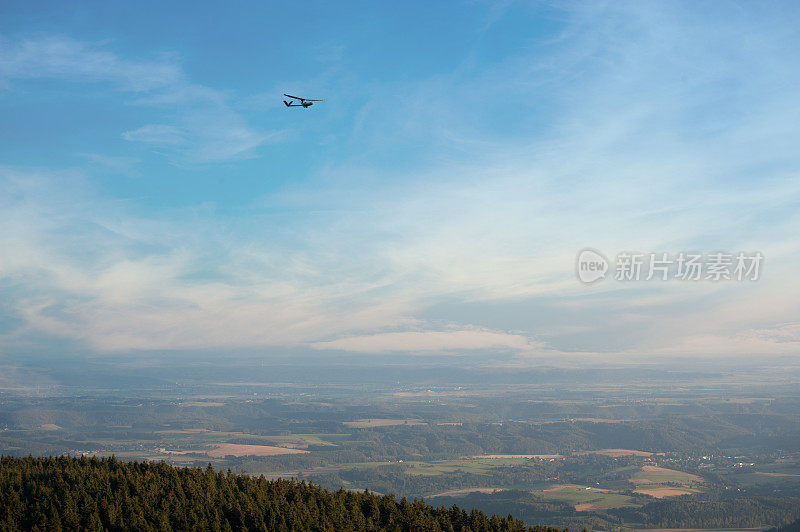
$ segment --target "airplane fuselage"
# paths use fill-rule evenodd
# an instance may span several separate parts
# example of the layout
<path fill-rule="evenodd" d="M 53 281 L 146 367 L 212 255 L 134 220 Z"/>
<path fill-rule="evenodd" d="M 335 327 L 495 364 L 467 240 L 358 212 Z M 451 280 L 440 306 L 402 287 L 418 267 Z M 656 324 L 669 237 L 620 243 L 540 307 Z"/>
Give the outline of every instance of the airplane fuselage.
<path fill-rule="evenodd" d="M 288 94 L 283 95 L 291 99 L 291 101 L 283 100 L 284 104 L 288 107 L 300 107 L 307 108 L 313 105 L 313 102 L 320 101 L 324 100 L 307 99 Z"/>

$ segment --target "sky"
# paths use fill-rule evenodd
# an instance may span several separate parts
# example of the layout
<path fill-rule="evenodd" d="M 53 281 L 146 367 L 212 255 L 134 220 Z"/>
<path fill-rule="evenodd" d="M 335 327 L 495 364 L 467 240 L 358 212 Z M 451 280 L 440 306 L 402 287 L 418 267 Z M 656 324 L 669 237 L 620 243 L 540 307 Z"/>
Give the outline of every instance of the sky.
<path fill-rule="evenodd" d="M 482 358 L 488 364 L 532 365 L 570 360 L 645 361 L 665 358 L 800 356 L 800 5 L 796 2 L 303 2 L 36 2 L 0 0 L 0 357 L 216 353 L 222 357 L 287 352 L 325 356 Z M 763 254 L 758 280 L 615 280 L 616 257 L 622 253 Z M 589 247 L 611 260 L 608 277 L 587 285 L 576 276 L 576 256 Z M 285 93 L 326 100 L 308 109 L 284 107 Z"/>

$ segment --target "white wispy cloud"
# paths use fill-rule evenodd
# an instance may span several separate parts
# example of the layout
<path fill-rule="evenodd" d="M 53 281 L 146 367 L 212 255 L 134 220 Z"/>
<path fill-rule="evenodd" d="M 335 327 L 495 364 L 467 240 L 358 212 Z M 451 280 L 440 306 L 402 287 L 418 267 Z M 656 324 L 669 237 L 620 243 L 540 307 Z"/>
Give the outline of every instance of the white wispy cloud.
<path fill-rule="evenodd" d="M 162 54 L 153 60 L 131 60 L 123 58 L 108 50 L 101 44 L 85 43 L 60 35 L 42 35 L 19 39 L 0 38 L 0 79 L 8 83 L 15 79 L 56 78 L 76 82 L 110 82 L 116 89 L 135 92 L 165 90 L 187 83 L 175 56 L 170 54 Z"/>
<path fill-rule="evenodd" d="M 248 124 L 247 120 L 229 104 L 228 96 L 221 91 L 190 82 L 175 54 L 162 53 L 151 59 L 133 59 L 124 57 L 110 50 L 108 43 L 89 43 L 58 35 L 41 35 L 13 39 L 0 37 L 0 86 L 10 90 L 15 80 L 46 78 L 62 80 L 77 84 L 104 84 L 123 95 L 133 98 L 131 103 L 162 111 L 170 122 L 145 124 L 133 130 L 119 132 L 124 139 L 150 145 L 171 156 L 190 163 L 204 163 L 252 157 L 258 147 L 280 137 L 277 131 L 263 131 Z"/>
<path fill-rule="evenodd" d="M 144 142 L 164 146 L 168 146 L 185 145 L 188 141 L 186 132 L 175 126 L 167 125 L 149 124 L 135 130 L 122 133 L 125 140 Z"/>

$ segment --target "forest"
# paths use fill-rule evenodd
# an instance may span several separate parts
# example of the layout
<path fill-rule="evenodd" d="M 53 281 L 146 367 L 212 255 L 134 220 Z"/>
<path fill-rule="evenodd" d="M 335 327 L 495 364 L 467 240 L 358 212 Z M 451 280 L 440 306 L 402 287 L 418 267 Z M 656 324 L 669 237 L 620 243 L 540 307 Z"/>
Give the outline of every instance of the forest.
<path fill-rule="evenodd" d="M 162 463 L 121 462 L 113 458 L 16 458 L 4 456 L 0 460 L 0 530 L 204 530 L 252 530 L 263 531 L 314 530 L 325 531 L 348 530 L 403 531 L 407 530 L 557 532 L 554 528 L 528 527 L 514 517 L 488 516 L 479 510 L 466 511 L 456 506 L 435 508 L 421 501 L 395 500 L 394 496 L 342 490 L 329 491 L 310 483 L 279 479 L 269 480 L 214 470 L 210 465 L 206 468 L 178 468 Z"/>

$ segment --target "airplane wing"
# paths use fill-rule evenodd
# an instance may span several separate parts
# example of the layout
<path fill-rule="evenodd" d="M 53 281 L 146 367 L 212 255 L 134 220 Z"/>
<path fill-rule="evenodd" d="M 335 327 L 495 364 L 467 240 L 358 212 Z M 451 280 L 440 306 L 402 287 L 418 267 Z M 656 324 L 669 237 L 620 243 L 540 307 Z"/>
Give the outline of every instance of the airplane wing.
<path fill-rule="evenodd" d="M 323 101 L 325 100 L 317 99 L 309 99 L 295 96 L 287 94 L 284 93 L 284 96 L 295 99 L 303 101 Z"/>

